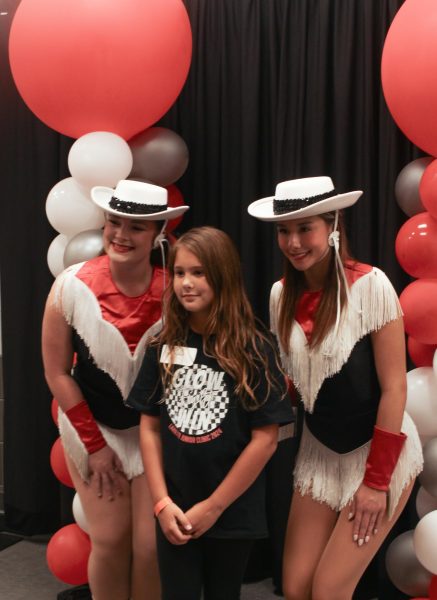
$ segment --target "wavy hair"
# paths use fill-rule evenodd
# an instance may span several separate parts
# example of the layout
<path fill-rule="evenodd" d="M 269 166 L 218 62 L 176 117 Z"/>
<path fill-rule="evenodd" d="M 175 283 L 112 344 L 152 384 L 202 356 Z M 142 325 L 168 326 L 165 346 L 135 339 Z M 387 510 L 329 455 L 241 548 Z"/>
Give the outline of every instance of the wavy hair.
<path fill-rule="evenodd" d="M 247 410 L 254 410 L 265 402 L 272 388 L 283 391 L 283 386 L 270 375 L 265 349 L 266 344 L 271 347 L 279 367 L 276 349 L 268 331 L 256 321 L 244 288 L 240 260 L 234 244 L 226 233 L 212 227 L 198 227 L 190 230 L 179 238 L 171 248 L 168 265 L 170 281 L 165 293 L 164 316 L 164 325 L 157 341 L 168 346 L 170 353 L 170 363 L 164 366 L 164 387 L 171 377 L 172 358 L 176 346 L 185 345 L 189 330 L 189 314 L 180 303 L 173 289 L 174 268 L 178 250 L 184 248 L 195 255 L 199 260 L 204 270 L 206 279 L 213 292 L 214 296 L 203 334 L 203 349 L 206 354 L 215 358 L 223 370 L 235 380 L 235 392 Z M 265 398 L 258 398 L 255 392 L 260 383 L 260 378 L 265 376 L 267 382 Z"/>

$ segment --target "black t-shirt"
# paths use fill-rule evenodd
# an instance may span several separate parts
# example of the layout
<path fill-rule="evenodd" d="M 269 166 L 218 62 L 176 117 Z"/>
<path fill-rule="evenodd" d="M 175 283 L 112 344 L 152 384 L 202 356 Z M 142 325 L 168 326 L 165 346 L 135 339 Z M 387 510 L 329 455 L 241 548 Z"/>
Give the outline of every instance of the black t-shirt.
<path fill-rule="evenodd" d="M 138 377 L 127 400 L 128 404 L 146 414 L 160 417 L 164 467 L 169 496 L 185 511 L 196 503 L 208 498 L 223 480 L 243 450 L 251 442 L 251 429 L 271 424 L 285 424 L 293 421 L 291 403 L 285 393 L 285 382 L 277 367 L 273 350 L 266 344 L 262 350 L 268 361 L 270 371 L 282 389 L 272 389 L 266 402 L 255 411 L 245 410 L 234 392 L 235 381 L 219 366 L 217 361 L 203 352 L 201 336 L 190 331 L 185 347 L 178 348 L 175 363 L 172 368 L 173 376 L 168 388 L 163 392 L 160 376 L 159 361 L 165 362 L 166 347 L 150 346 L 146 352 Z M 229 506 L 205 536 L 219 538 L 247 539 L 265 537 L 267 533 L 265 510 L 265 475 L 264 470 L 257 479 L 234 503 Z M 257 397 L 263 399 L 266 393 L 266 375 L 258 370 L 259 384 L 256 390 Z"/>

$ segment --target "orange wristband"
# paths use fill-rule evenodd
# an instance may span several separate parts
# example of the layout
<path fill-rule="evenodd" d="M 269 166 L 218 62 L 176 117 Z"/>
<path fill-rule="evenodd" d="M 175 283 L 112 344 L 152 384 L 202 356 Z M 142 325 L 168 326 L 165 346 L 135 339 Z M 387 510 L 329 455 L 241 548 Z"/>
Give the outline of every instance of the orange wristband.
<path fill-rule="evenodd" d="M 172 499 L 168 496 L 165 496 L 155 504 L 154 509 L 154 513 L 155 517 L 159 517 L 158 516 L 165 507 L 173 503 Z"/>

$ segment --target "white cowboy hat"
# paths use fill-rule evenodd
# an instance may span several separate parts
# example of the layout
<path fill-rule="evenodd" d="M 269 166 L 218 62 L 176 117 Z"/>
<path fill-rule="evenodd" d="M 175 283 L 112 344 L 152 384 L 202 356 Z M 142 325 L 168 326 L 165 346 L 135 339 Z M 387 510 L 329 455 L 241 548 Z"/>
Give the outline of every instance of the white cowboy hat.
<path fill-rule="evenodd" d="M 94 203 L 108 213 L 122 217 L 150 220 L 168 220 L 176 218 L 190 208 L 185 205 L 172 208 L 168 207 L 168 197 L 167 190 L 162 187 L 144 182 L 129 180 L 120 180 L 115 189 L 108 187 L 100 186 L 96 186 L 91 189 L 91 198 Z"/>
<path fill-rule="evenodd" d="M 275 196 L 268 197 L 255 201 L 248 206 L 248 213 L 255 218 L 265 221 L 278 221 L 289 220 L 318 215 L 328 212 L 342 209 L 354 204 L 362 194 L 362 191 L 353 191 L 341 194 L 336 193 L 331 177 L 321 176 L 291 180 L 279 183 L 276 187 Z"/>

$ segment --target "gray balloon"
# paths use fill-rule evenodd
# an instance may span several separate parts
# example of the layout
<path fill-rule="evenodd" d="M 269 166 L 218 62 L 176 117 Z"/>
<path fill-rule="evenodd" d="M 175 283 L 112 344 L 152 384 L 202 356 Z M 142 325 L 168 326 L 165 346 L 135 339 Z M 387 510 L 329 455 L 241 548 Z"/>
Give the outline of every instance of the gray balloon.
<path fill-rule="evenodd" d="M 65 268 L 74 264 L 91 259 L 103 253 L 103 234 L 101 229 L 92 230 L 85 230 L 75 235 L 66 245 L 64 253 L 64 264 Z"/>
<path fill-rule="evenodd" d="M 422 473 L 419 476 L 420 483 L 429 494 L 437 498 L 437 437 L 426 442 L 423 448 L 424 466 Z"/>
<path fill-rule="evenodd" d="M 178 134 L 164 127 L 152 127 L 135 136 L 128 142 L 133 156 L 133 166 L 129 178 L 134 179 L 139 178 L 161 186 L 166 186 L 178 180 L 183 174 L 188 166 L 189 154 L 186 143 Z"/>
<path fill-rule="evenodd" d="M 394 539 L 387 550 L 385 559 L 387 572 L 392 583 L 402 592 L 413 597 L 427 597 L 432 574 L 421 565 L 416 556 L 413 543 L 413 537 L 414 531 L 411 530 L 403 533 Z"/>
<path fill-rule="evenodd" d="M 422 157 L 411 162 L 402 169 L 397 178 L 395 184 L 395 194 L 397 202 L 403 212 L 410 217 L 426 210 L 421 201 L 419 193 L 419 186 L 423 173 L 428 165 L 435 160 L 433 157 Z"/>

